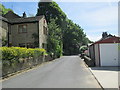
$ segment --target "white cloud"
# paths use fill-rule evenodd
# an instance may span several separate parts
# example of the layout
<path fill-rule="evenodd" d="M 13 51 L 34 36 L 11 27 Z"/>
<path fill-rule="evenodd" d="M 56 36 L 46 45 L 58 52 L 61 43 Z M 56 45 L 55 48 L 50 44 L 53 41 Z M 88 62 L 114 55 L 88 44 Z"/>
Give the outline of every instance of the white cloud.
<path fill-rule="evenodd" d="M 92 35 L 87 35 L 88 38 L 92 41 L 97 41 L 101 39 L 102 38 L 101 34 L 97 35 L 99 34 L 96 34 Z"/>
<path fill-rule="evenodd" d="M 100 29 L 90 29 L 92 30 L 88 29 L 90 30 L 85 30 L 86 33 L 88 38 L 93 41 L 99 41 L 97 40 L 101 39 L 103 31 L 104 32 L 108 32 L 106 33 L 118 36 L 118 30 L 116 30 L 112 28 L 102 28 Z"/>
<path fill-rule="evenodd" d="M 107 29 L 97 29 L 87 30 L 86 33 L 90 33 L 97 32 L 98 33 L 111 31 L 112 30 L 105 28 Z"/>
<path fill-rule="evenodd" d="M 119 7 L 110 5 L 107 7 L 102 8 L 102 7 L 98 9 L 91 11 L 89 11 L 82 13 L 83 14 L 79 16 L 82 17 L 81 20 L 83 23 L 84 21 L 83 26 L 84 26 L 83 28 L 85 27 L 86 28 L 85 31 L 89 39 L 93 41 L 99 41 L 97 40 L 101 39 L 102 32 L 107 32 L 113 35 L 117 35 L 118 33 L 118 8 Z"/>
<path fill-rule="evenodd" d="M 79 16 L 82 17 L 82 19 L 81 17 L 82 21 L 89 24 L 89 26 L 104 26 L 113 25 L 117 24 L 118 18 L 118 7 L 116 6 L 111 6 L 113 7 L 100 8 L 102 9 L 90 11 L 88 12 L 89 11 L 82 13 L 83 14 Z"/>
<path fill-rule="evenodd" d="M 95 41 L 97 41 L 102 38 L 102 33 L 104 32 L 108 32 L 106 33 L 111 34 L 117 36 L 118 36 L 118 31 L 117 30 L 109 29 L 105 28 L 107 29 L 97 29 L 86 31 L 87 36 L 90 40 Z"/>
<path fill-rule="evenodd" d="M 90 40 L 96 41 L 100 39 L 102 34 L 102 32 L 107 32 L 114 35 L 117 34 L 118 30 L 118 7 L 117 5 L 119 4 L 111 2 L 108 0 L 110 2 L 101 2 L 97 3 L 93 2 L 81 3 L 68 3 L 64 4 L 60 3 L 60 5 L 65 12 L 68 16 L 71 19 L 76 23 L 80 25 L 84 30 L 84 33 L 85 31 L 87 35 Z M 73 4 L 73 5 L 71 8 L 70 6 Z"/>

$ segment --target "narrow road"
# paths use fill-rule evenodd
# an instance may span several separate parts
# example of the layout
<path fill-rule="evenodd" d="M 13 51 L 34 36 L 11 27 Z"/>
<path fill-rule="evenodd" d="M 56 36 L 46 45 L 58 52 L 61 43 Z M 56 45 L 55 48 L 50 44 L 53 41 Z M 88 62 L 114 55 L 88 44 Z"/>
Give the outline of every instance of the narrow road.
<path fill-rule="evenodd" d="M 28 72 L 20 74 L 2 82 L 3 88 L 101 88 L 100 86 L 92 74 L 89 70 L 84 64 L 82 60 L 77 56 L 63 56 L 61 58 L 46 64 L 36 68 Z"/>

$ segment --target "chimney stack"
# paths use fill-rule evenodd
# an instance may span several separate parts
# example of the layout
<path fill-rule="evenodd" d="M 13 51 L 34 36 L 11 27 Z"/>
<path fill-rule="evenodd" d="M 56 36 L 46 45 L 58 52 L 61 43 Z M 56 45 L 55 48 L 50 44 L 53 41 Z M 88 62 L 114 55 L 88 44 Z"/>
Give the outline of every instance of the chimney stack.
<path fill-rule="evenodd" d="M 107 32 L 103 32 L 102 37 L 103 38 L 109 37 L 108 36 Z"/>
<path fill-rule="evenodd" d="M 23 14 L 23 18 L 26 18 L 27 17 L 25 11 Z"/>

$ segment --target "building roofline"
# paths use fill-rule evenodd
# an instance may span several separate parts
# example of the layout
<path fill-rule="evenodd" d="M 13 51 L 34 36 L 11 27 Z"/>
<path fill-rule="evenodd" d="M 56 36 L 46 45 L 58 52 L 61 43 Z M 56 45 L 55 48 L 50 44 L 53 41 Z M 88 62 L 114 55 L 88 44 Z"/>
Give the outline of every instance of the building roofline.
<path fill-rule="evenodd" d="M 0 16 L 0 20 L 2 20 L 8 23 L 12 24 L 16 24 L 29 23 L 39 22 L 39 20 L 42 20 L 40 19 L 45 18 L 45 16 L 44 15 L 32 17 L 21 18 L 23 17 L 19 18 L 8 19 L 2 16 Z"/>
<path fill-rule="evenodd" d="M 21 18 L 20 16 L 12 11 L 8 11 L 5 15 L 3 15 L 4 18 L 7 14 L 12 13 L 18 17 Z"/>
<path fill-rule="evenodd" d="M 30 23 L 37 22 L 43 18 L 45 18 L 45 16 L 43 15 L 32 17 L 22 17 L 18 15 L 12 11 L 9 11 L 9 12 L 4 15 L 5 16 L 0 17 L 2 20 L 7 22 L 8 23 L 13 24 L 26 23 Z M 8 15 L 11 14 L 11 13 L 15 15 L 17 17 L 13 18 L 9 18 Z M 6 16 L 7 14 L 7 18 Z"/>
<path fill-rule="evenodd" d="M 90 45 L 91 46 L 96 44 L 107 43 L 120 43 L 120 37 L 116 36 L 111 36 L 113 37 L 108 37 L 104 39 L 101 39 Z M 109 40 L 113 40 L 113 41 L 109 41 Z M 114 40 L 115 40 L 116 41 L 114 41 Z"/>
<path fill-rule="evenodd" d="M 8 19 L 8 20 L 11 24 L 24 23 L 28 23 L 26 22 L 30 23 L 33 22 L 37 22 L 43 18 L 45 17 L 43 16 L 35 16 L 37 17 L 32 17 L 20 18 Z"/>
<path fill-rule="evenodd" d="M 0 20 L 4 21 L 8 23 L 9 22 L 5 17 L 1 16 L 0 15 Z"/>

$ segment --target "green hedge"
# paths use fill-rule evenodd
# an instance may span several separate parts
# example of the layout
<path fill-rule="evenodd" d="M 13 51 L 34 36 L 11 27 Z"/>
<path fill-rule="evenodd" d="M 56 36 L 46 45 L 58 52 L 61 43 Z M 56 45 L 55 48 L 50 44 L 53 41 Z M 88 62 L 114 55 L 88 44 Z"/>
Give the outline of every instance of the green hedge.
<path fill-rule="evenodd" d="M 14 47 L 0 47 L 1 55 L 0 56 L 2 59 L 3 60 L 15 60 L 21 58 L 25 58 L 34 57 L 38 57 L 42 55 L 45 55 L 46 53 L 45 49 L 35 48 L 36 49 L 30 48 L 26 49 L 28 48 Z"/>
<path fill-rule="evenodd" d="M 2 75 L 3 77 L 7 75 L 15 72 L 18 71 L 28 68 L 32 68 L 32 67 L 40 64 L 44 62 L 46 53 L 45 49 L 35 48 L 36 49 L 31 48 L 27 48 L 15 47 L 0 47 L 0 58 L 2 61 Z"/>

